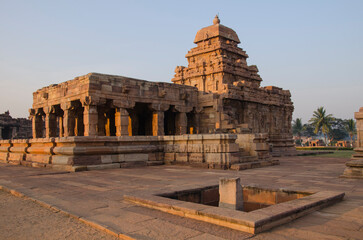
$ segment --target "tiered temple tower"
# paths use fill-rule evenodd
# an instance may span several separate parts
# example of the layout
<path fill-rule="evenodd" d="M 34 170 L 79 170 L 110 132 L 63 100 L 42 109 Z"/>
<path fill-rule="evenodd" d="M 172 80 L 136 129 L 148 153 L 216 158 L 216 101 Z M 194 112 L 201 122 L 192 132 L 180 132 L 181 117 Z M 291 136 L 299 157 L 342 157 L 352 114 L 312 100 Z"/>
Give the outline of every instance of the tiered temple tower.
<path fill-rule="evenodd" d="M 186 57 L 188 61 L 188 67 L 178 66 L 175 70 L 176 74 L 172 80 L 174 83 L 188 85 L 197 87 L 200 91 L 218 93 L 222 93 L 226 85 L 233 85 L 233 83 L 238 82 L 254 87 L 259 87 L 262 80 L 258 74 L 258 68 L 254 65 L 248 66 L 246 61 L 248 57 L 245 51 L 237 46 L 240 41 L 235 31 L 221 24 L 217 15 L 213 21 L 213 25 L 203 28 L 197 32 L 194 42 L 197 46 L 189 51 Z"/>

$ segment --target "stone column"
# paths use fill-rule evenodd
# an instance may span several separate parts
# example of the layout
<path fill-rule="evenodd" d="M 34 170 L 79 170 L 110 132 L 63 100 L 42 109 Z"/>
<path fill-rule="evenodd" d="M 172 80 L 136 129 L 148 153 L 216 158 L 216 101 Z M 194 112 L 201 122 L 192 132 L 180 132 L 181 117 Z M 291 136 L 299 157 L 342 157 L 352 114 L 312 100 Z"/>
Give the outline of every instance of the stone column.
<path fill-rule="evenodd" d="M 41 111 L 40 109 L 29 109 L 30 117 L 32 121 L 32 132 L 33 138 L 42 138 L 43 136 L 43 123 Z"/>
<path fill-rule="evenodd" d="M 63 103 L 62 102 L 61 107 L 64 112 L 63 119 L 63 121 L 64 137 L 73 136 L 75 135 L 74 131 L 75 125 L 75 121 L 74 112 L 71 107 L 71 103 L 69 102 L 65 103 Z"/>
<path fill-rule="evenodd" d="M 116 107 L 115 116 L 116 135 L 117 136 L 129 136 L 129 115 L 128 111 L 124 108 L 118 107 Z"/>
<path fill-rule="evenodd" d="M 242 187 L 240 183 L 240 178 L 220 178 L 219 181 L 219 193 L 220 197 L 219 202 L 219 207 L 231 209 L 236 210 L 243 210 L 243 191 Z"/>
<path fill-rule="evenodd" d="M 187 116 L 185 112 L 178 112 L 176 116 L 176 125 L 175 123 L 176 131 L 176 135 L 182 135 L 187 133 Z"/>
<path fill-rule="evenodd" d="M 356 124 L 357 132 L 357 147 L 362 148 L 363 146 L 363 107 L 361 107 L 359 111 L 355 113 Z"/>
<path fill-rule="evenodd" d="M 164 112 L 162 111 L 154 111 L 153 114 L 152 122 L 152 126 L 153 136 L 163 136 L 165 132 L 164 131 Z"/>
<path fill-rule="evenodd" d="M 95 105 L 84 105 L 83 119 L 84 125 L 84 136 L 97 136 L 97 132 L 98 118 L 97 106 Z"/>
<path fill-rule="evenodd" d="M 16 138 L 17 132 L 16 127 L 12 127 L 11 130 L 11 138 L 12 140 L 15 136 Z"/>
<path fill-rule="evenodd" d="M 54 110 L 54 108 L 50 107 L 46 107 L 44 108 L 45 116 L 45 126 L 46 132 L 45 137 L 48 138 L 52 137 L 56 137 L 57 126 L 56 125 L 56 116 Z"/>
<path fill-rule="evenodd" d="M 59 133 L 59 137 L 63 137 L 64 135 L 63 120 L 63 116 L 58 116 L 58 123 Z"/>

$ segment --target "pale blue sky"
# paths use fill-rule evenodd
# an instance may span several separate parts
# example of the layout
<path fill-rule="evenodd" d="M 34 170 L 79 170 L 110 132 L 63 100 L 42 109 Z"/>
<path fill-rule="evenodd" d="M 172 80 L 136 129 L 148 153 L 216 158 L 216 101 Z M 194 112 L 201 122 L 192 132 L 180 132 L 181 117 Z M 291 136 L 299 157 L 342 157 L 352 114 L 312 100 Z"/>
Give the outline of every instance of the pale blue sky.
<path fill-rule="evenodd" d="M 187 65 L 185 55 L 190 48 L 194 47 L 193 41 L 196 33 L 200 28 L 211 25 L 215 14 L 219 13 L 221 24 L 230 27 L 236 31 L 241 41 L 240 46 L 249 54 L 248 65 L 256 64 L 263 79 L 262 86 L 274 85 L 291 91 L 295 107 L 294 118 L 302 117 L 304 122 L 308 120 L 317 107 L 323 106 L 336 117 L 349 118 L 363 106 L 363 1 L 335 1 L 331 0 L 311 1 L 273 0 L 259 1 L 93 1 L 34 1 L 0 0 L 0 113 L 9 110 L 14 117 L 27 117 L 32 103 L 32 93 L 38 89 L 54 83 L 59 83 L 90 72 L 96 72 L 120 75 L 154 81 L 170 82 L 177 65 Z"/>

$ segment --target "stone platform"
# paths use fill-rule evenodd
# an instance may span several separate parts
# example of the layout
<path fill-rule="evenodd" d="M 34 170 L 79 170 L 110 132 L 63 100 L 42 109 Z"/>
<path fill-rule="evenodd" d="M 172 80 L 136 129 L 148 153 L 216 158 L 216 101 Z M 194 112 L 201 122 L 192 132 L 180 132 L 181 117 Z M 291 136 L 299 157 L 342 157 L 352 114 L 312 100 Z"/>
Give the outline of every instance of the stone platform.
<path fill-rule="evenodd" d="M 339 178 L 344 169 L 344 164 L 348 159 L 309 157 L 291 157 L 280 159 L 280 165 L 264 168 L 246 170 L 242 172 L 226 170 L 202 169 L 168 165 L 128 169 L 114 169 L 80 172 L 61 172 L 48 169 L 31 168 L 0 164 L 0 185 L 3 190 L 11 190 L 14 194 L 23 195 L 47 207 L 59 210 L 79 220 L 117 236 L 121 238 L 148 239 L 285 239 L 312 239 L 360 239 L 363 233 L 363 182 L 359 179 L 353 179 Z M 336 191 L 345 192 L 345 199 L 341 202 L 260 234 L 254 235 L 233 230 L 207 223 L 172 215 L 155 210 L 133 205 L 123 200 L 123 196 L 142 192 L 149 194 L 162 191 L 167 192 L 176 190 L 209 186 L 218 184 L 219 177 L 240 177 L 243 184 L 254 185 L 264 188 L 290 188 L 302 191 Z"/>

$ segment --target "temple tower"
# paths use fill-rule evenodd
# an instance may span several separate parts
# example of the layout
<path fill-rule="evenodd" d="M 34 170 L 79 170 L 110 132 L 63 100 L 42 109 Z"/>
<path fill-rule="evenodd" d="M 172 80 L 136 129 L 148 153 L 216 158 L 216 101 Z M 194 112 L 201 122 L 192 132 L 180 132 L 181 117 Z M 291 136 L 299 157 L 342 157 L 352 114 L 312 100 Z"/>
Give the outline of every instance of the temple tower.
<path fill-rule="evenodd" d="M 246 60 L 248 56 L 245 51 L 237 46 L 240 41 L 235 31 L 221 24 L 217 15 L 213 21 L 213 25 L 203 28 L 197 32 L 194 42 L 197 46 L 189 51 L 186 55 L 188 62 L 188 67 L 177 66 L 175 70 L 175 77 L 172 79 L 173 83 L 193 86 L 197 87 L 200 91 L 206 92 L 221 93 L 226 89 L 225 85 L 232 85 L 236 82 L 241 82 L 252 87 L 258 88 L 262 80 L 258 74 L 258 70 L 256 66 L 248 66 Z"/>

